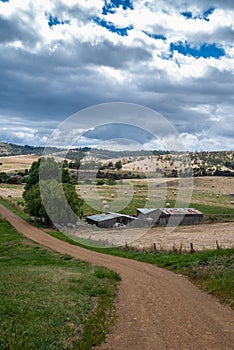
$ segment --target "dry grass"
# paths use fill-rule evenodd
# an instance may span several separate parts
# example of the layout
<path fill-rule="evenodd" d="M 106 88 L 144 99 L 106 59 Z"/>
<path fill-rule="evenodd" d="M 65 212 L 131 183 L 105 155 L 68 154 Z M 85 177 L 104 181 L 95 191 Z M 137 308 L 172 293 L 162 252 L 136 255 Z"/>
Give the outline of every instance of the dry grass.
<path fill-rule="evenodd" d="M 24 185 L 16 185 L 0 184 L 0 196 L 4 198 L 11 197 L 14 199 L 22 199 L 22 195 L 24 190 Z"/>
<path fill-rule="evenodd" d="M 13 172 L 24 171 L 25 169 L 29 169 L 31 165 L 34 161 L 37 161 L 39 157 L 36 155 L 19 155 L 21 156 L 16 156 L 0 157 L 0 163 L 2 163 L 2 165 L 0 165 L 0 171 L 8 173 L 9 172 Z"/>
<path fill-rule="evenodd" d="M 115 245 L 125 245 L 126 242 L 141 249 L 153 248 L 153 243 L 156 243 L 158 249 L 170 250 L 174 247 L 178 249 L 182 246 L 182 250 L 189 250 L 190 243 L 193 243 L 196 250 L 210 249 L 216 248 L 216 239 L 222 248 L 234 247 L 234 222 L 226 223 L 204 224 L 188 226 L 181 226 L 171 233 L 165 232 L 165 228 L 159 227 L 151 229 L 147 233 L 145 229 L 126 229 L 100 230 L 86 225 L 80 236 L 85 239 L 91 239 L 97 241 L 108 242 Z M 227 194 L 234 193 L 234 178 L 216 177 L 202 177 L 194 179 L 193 195 L 192 202 L 210 206 L 211 209 L 220 206 L 234 211 L 234 206 L 229 203 L 233 199 Z M 166 188 L 167 197 L 166 201 L 172 202 L 177 197 L 172 193 L 178 189 L 178 179 L 172 178 L 166 179 L 149 179 L 155 186 L 155 191 L 161 191 L 163 187 L 158 188 L 157 186 L 161 181 Z M 122 195 L 126 197 L 125 193 L 127 186 L 124 181 L 124 185 L 114 186 L 97 186 L 98 195 L 109 201 L 115 201 L 118 196 L 118 188 L 123 191 Z M 5 197 L 12 196 L 12 200 L 22 198 L 23 185 L 10 185 L 2 184 L 0 187 L 0 196 Z M 141 202 L 147 195 L 147 187 L 136 187 L 147 183 L 142 180 L 131 180 L 136 190 L 134 205 Z M 81 185 L 80 193 L 93 202 L 95 185 Z M 100 211 L 100 199 L 97 202 L 97 211 Z M 115 194 L 115 198 L 111 198 L 111 194 Z M 137 191 L 141 188 L 141 192 Z M 125 181 L 130 183 L 130 180 Z"/>
<path fill-rule="evenodd" d="M 147 230 L 146 228 L 114 229 L 99 230 L 95 228 L 88 230 L 88 229 L 76 232 L 75 236 L 84 239 L 102 243 L 106 245 L 123 246 L 127 243 L 129 247 L 133 247 L 139 250 L 152 250 L 155 242 L 158 250 L 163 251 L 167 251 L 175 249 L 189 252 L 190 248 L 190 243 L 193 243 L 195 251 L 200 251 L 208 249 L 216 249 L 217 247 L 216 241 L 218 241 L 219 246 L 222 248 L 229 248 L 234 247 L 234 222 L 229 222 L 227 223 L 203 224 L 177 227 L 173 232 L 167 232 L 164 227 L 157 227 Z"/>

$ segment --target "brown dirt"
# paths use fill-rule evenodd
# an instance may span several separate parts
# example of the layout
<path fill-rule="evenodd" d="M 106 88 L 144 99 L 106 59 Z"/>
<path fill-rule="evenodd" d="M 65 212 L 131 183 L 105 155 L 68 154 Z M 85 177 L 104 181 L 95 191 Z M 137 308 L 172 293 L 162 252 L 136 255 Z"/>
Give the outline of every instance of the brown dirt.
<path fill-rule="evenodd" d="M 176 349 L 229 350 L 233 349 L 234 339 L 234 313 L 230 308 L 220 304 L 216 299 L 204 293 L 183 277 L 151 265 L 89 251 L 61 241 L 30 225 L 0 204 L 0 213 L 20 232 L 30 239 L 48 248 L 64 254 L 68 254 L 78 259 L 84 260 L 90 263 L 107 267 L 120 273 L 122 280 L 120 285 L 117 303 L 117 314 L 118 318 L 112 332 L 107 338 L 107 342 L 97 349 L 103 350 L 113 349 L 118 350 L 159 350 Z"/>

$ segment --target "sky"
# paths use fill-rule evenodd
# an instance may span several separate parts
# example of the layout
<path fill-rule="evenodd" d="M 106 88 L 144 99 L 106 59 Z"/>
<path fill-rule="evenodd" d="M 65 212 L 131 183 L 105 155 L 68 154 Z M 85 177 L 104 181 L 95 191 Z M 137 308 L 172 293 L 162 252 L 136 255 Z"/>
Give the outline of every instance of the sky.
<path fill-rule="evenodd" d="M 176 0 L 150 0 L 146 1 L 134 0 L 119 1 L 99 0 L 59 0 L 55 1 L 23 0 L 0 0 L 0 141 L 33 145 L 45 145 L 56 128 L 71 115 L 96 104 L 121 102 L 141 105 L 159 113 L 176 129 L 187 150 L 233 150 L 234 116 L 234 0 Z M 95 132 L 88 131 L 83 122 L 79 129 L 85 134 L 80 145 L 93 144 L 98 140 L 107 140 L 103 137 L 102 118 L 99 114 L 95 123 L 100 125 Z M 112 137 L 118 137 L 119 129 L 113 122 Z"/>

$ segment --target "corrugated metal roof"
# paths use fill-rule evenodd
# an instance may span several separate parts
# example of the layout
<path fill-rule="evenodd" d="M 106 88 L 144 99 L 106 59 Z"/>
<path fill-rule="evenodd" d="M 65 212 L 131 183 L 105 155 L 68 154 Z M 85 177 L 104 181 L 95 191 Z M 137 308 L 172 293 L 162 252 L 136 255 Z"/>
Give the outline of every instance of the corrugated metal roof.
<path fill-rule="evenodd" d="M 137 208 L 137 212 L 138 211 L 143 214 L 146 215 L 157 210 L 161 210 L 158 208 Z"/>
<path fill-rule="evenodd" d="M 108 212 L 108 214 L 114 215 L 116 217 L 124 217 L 132 219 L 134 219 L 134 220 L 138 218 L 129 215 L 117 213 L 112 212 Z"/>
<path fill-rule="evenodd" d="M 203 213 L 196 209 L 192 208 L 162 208 L 161 211 L 168 215 L 199 215 L 197 214 L 202 215 Z"/>
<path fill-rule="evenodd" d="M 133 220 L 137 219 L 136 218 L 128 215 L 111 212 L 106 213 L 108 214 L 97 214 L 85 217 L 87 218 L 94 221 L 98 222 L 111 220 L 117 218 L 124 217 L 129 218 Z"/>
<path fill-rule="evenodd" d="M 144 215 L 149 214 L 157 210 L 159 210 L 164 213 L 168 215 L 199 215 L 203 214 L 203 213 L 196 209 L 192 208 L 137 208 L 137 212 L 138 211 Z"/>
<path fill-rule="evenodd" d="M 118 216 L 111 214 L 95 214 L 97 215 L 86 216 L 88 217 L 85 217 L 89 219 L 97 222 L 106 221 L 116 218 Z"/>
<path fill-rule="evenodd" d="M 158 210 L 167 215 L 203 215 L 203 213 L 196 209 L 192 208 L 137 208 L 138 211 L 144 215 L 152 213 Z M 109 214 L 99 214 L 88 216 L 85 218 L 98 222 L 106 221 L 121 217 L 124 217 L 129 218 L 133 220 L 135 220 L 138 218 L 127 215 L 111 212 L 107 213 Z"/>

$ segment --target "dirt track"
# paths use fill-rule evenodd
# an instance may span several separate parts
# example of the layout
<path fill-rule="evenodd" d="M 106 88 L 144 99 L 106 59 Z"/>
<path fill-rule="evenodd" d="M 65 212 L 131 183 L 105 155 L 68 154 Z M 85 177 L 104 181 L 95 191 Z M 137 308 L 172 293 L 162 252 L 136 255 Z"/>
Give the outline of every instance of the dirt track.
<path fill-rule="evenodd" d="M 208 349 L 217 350 L 233 350 L 234 338 L 234 312 L 228 307 L 223 306 L 214 298 L 202 292 L 185 278 L 168 271 L 160 269 L 154 266 L 133 261 L 92 252 L 69 244 L 52 237 L 27 223 L 0 204 L 0 212 L 16 229 L 27 237 L 40 244 L 61 253 L 68 254 L 76 258 L 84 260 L 97 265 L 101 265 L 116 271 L 121 274 L 122 279 L 118 295 L 117 306 L 118 319 L 111 334 L 107 337 L 107 343 L 98 348 L 104 350 L 110 349 L 121 350 L 140 350 L 195 349 L 204 350 Z"/>

